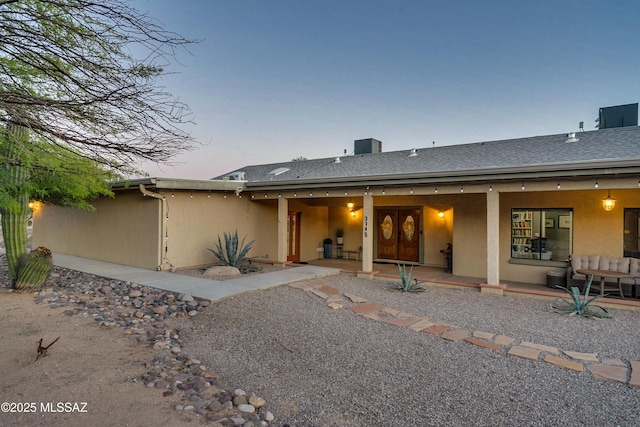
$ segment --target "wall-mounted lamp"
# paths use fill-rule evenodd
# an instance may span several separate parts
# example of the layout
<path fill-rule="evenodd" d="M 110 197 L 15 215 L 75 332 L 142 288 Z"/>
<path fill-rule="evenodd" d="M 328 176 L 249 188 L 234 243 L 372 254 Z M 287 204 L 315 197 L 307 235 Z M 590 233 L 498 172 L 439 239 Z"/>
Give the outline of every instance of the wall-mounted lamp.
<path fill-rule="evenodd" d="M 28 204 L 29 209 L 30 209 L 33 211 L 35 211 L 39 209 L 41 205 L 40 202 L 36 201 L 30 201 Z"/>
<path fill-rule="evenodd" d="M 440 210 L 438 213 L 438 217 L 440 218 L 444 218 L 445 216 L 445 214 L 443 210 Z"/>
<path fill-rule="evenodd" d="M 603 208 L 607 211 L 611 211 L 615 206 L 616 200 L 611 198 L 610 194 L 610 190 L 609 189 L 607 198 L 606 198 L 602 200 Z"/>

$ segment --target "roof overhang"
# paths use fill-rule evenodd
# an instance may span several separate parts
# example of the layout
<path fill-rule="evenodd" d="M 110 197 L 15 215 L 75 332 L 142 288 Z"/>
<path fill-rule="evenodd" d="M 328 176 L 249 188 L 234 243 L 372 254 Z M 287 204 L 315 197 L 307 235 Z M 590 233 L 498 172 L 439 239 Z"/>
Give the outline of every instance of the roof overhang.
<path fill-rule="evenodd" d="M 149 190 L 183 190 L 206 191 L 236 191 L 240 186 L 244 191 L 246 181 L 234 180 L 196 180 L 184 179 L 162 178 L 145 178 L 141 179 L 137 179 L 118 181 L 112 184 L 112 191 L 134 190 L 138 189 L 140 185 L 144 185 Z"/>

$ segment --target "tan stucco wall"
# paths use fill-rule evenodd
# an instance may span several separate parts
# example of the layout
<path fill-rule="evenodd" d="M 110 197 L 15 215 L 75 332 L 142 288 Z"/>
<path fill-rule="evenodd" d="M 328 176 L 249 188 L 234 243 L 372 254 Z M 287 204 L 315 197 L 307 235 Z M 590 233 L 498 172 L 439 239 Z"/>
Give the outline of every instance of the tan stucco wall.
<path fill-rule="evenodd" d="M 117 193 L 116 199 L 100 199 L 92 202 L 96 211 L 90 212 L 74 209 L 44 205 L 34 213 L 34 222 L 32 238 L 32 246 L 46 246 L 55 252 L 153 269 L 157 268 L 160 251 L 159 245 L 160 201 L 149 197 L 143 198 L 140 192 Z"/>
<path fill-rule="evenodd" d="M 209 248 L 215 249 L 219 235 L 224 248 L 224 232 L 232 233 L 237 230 L 240 244 L 246 235 L 245 244 L 253 240 L 255 241 L 248 255 L 252 257 L 263 256 L 271 260 L 276 260 L 277 244 L 277 205 L 275 200 L 262 201 L 258 203 L 245 196 L 239 198 L 229 193 L 225 199 L 222 193 L 211 193 L 210 198 L 207 192 L 177 192 L 166 198 L 166 208 L 169 218 L 166 222 L 168 238 L 167 260 L 177 268 L 209 265 L 218 262 Z M 163 264 L 163 269 L 168 267 Z"/>
<path fill-rule="evenodd" d="M 500 193 L 500 280 L 546 284 L 546 272 L 550 270 L 558 270 L 559 267 L 519 265 L 510 263 L 510 228 L 511 209 L 526 208 L 572 208 L 574 221 L 573 226 L 573 254 L 597 254 L 609 257 L 623 257 L 623 240 L 624 208 L 640 208 L 640 190 L 615 190 L 612 195 L 617 201 L 616 207 L 607 213 L 602 207 L 602 199 L 607 196 L 606 190 L 560 191 L 555 191 L 528 193 Z"/>

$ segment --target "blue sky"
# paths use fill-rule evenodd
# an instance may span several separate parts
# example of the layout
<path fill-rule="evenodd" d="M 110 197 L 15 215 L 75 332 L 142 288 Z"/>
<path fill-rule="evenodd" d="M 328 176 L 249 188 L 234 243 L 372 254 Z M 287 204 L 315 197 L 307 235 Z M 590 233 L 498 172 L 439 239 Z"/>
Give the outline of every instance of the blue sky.
<path fill-rule="evenodd" d="M 598 108 L 640 101 L 640 12 L 636 1 L 429 1 L 350 1 L 166 0 L 135 0 L 132 5 L 159 20 L 166 28 L 202 42 L 190 47 L 191 55 L 181 52 L 169 71 L 178 73 L 163 80 L 167 90 L 191 107 L 196 125 L 185 127 L 203 146 L 175 158 L 177 166 L 142 165 L 151 176 L 206 179 L 249 165 L 287 161 L 300 156 L 308 158 L 332 157 L 353 151 L 353 140 L 372 137 L 381 140 L 383 151 L 448 145 L 577 131 L 581 120 L 586 130 L 594 129 Z"/>

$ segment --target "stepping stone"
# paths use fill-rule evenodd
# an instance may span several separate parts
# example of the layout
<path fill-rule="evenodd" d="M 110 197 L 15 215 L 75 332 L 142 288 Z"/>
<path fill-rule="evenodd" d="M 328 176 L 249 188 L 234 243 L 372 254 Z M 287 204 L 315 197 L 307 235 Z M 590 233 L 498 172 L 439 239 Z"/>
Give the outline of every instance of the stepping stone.
<path fill-rule="evenodd" d="M 585 361 L 598 362 L 599 360 L 597 354 L 593 353 L 585 353 L 569 351 L 563 351 L 564 354 L 572 358 Z"/>
<path fill-rule="evenodd" d="M 410 326 L 410 330 L 411 329 L 415 331 L 420 331 L 427 328 L 434 326 L 434 323 L 430 321 L 427 319 L 422 319 L 415 323 Z"/>
<path fill-rule="evenodd" d="M 495 334 L 481 331 L 474 331 L 472 335 L 473 335 L 473 337 L 479 338 L 487 341 L 491 340 L 493 338 Z"/>
<path fill-rule="evenodd" d="M 322 286 L 319 290 L 319 291 L 329 295 L 339 295 L 340 293 L 340 291 L 334 287 L 328 286 Z"/>
<path fill-rule="evenodd" d="M 353 294 L 348 293 L 344 293 L 345 298 L 346 297 L 354 303 L 364 303 L 368 302 L 368 300 L 364 298 L 362 298 Z"/>
<path fill-rule="evenodd" d="M 390 308 L 386 307 L 381 310 L 395 317 L 397 317 L 400 312 L 401 311 Z"/>
<path fill-rule="evenodd" d="M 339 303 L 345 301 L 338 295 L 332 295 L 328 297 L 326 301 L 329 303 Z"/>
<path fill-rule="evenodd" d="M 382 310 L 383 307 L 377 304 L 370 303 L 349 307 L 348 309 L 352 311 L 357 314 L 362 313 L 376 311 Z"/>
<path fill-rule="evenodd" d="M 542 351 L 545 352 L 556 354 L 560 354 L 560 353 L 557 348 L 539 344 L 534 343 L 530 342 L 521 342 L 521 346 L 537 349 Z"/>
<path fill-rule="evenodd" d="M 289 284 L 289 287 L 306 291 L 311 291 L 313 288 L 306 282 L 294 282 L 296 283 Z"/>
<path fill-rule="evenodd" d="M 609 365 L 624 367 L 626 368 L 626 363 L 619 359 L 611 358 L 603 358 L 602 360 L 602 364 Z"/>
<path fill-rule="evenodd" d="M 469 333 L 467 330 L 450 330 L 442 334 L 442 338 L 450 341 L 457 342 L 463 339 L 468 337 Z"/>
<path fill-rule="evenodd" d="M 588 370 L 592 373 L 595 378 L 616 381 L 623 383 L 626 383 L 627 375 L 627 367 L 616 366 L 601 364 L 591 364 L 587 366 Z"/>
<path fill-rule="evenodd" d="M 629 382 L 629 386 L 640 387 L 640 361 L 632 361 L 630 362 L 632 371 L 631 373 L 631 377 Z"/>
<path fill-rule="evenodd" d="M 552 355 L 549 354 L 545 356 L 544 361 L 558 366 L 573 370 L 578 372 L 582 372 L 584 368 L 583 367 L 582 363 L 576 362 Z"/>
<path fill-rule="evenodd" d="M 429 333 L 429 334 L 438 335 L 451 329 L 447 326 L 439 325 L 434 325 L 434 326 L 422 330 L 422 332 Z"/>
<path fill-rule="evenodd" d="M 360 314 L 362 317 L 370 318 L 369 319 L 376 321 L 382 320 L 380 316 L 377 314 L 372 312 L 369 312 Z"/>
<path fill-rule="evenodd" d="M 502 347 L 496 344 L 490 343 L 474 337 L 467 337 L 469 338 L 464 338 L 464 341 L 475 345 L 481 347 L 498 351 L 502 349 Z"/>
<path fill-rule="evenodd" d="M 406 327 L 411 325 L 411 324 L 415 323 L 415 319 L 402 319 L 392 318 L 390 319 L 385 319 L 384 322 L 390 324 L 402 327 Z"/>
<path fill-rule="evenodd" d="M 509 349 L 507 354 L 510 355 L 519 357 L 532 360 L 537 361 L 542 351 L 536 349 L 525 347 L 518 346 L 514 346 Z"/>
<path fill-rule="evenodd" d="M 333 302 L 334 303 L 329 303 L 328 306 L 329 307 L 336 310 L 338 309 L 342 309 L 344 305 Z"/>
<path fill-rule="evenodd" d="M 327 299 L 328 297 L 328 295 L 318 290 L 314 289 L 312 289 L 311 292 L 312 293 L 319 297 L 323 299 Z"/>
<path fill-rule="evenodd" d="M 495 337 L 494 342 L 499 345 L 506 346 L 508 346 L 515 342 L 515 338 L 510 337 L 503 335 L 499 335 Z"/>

